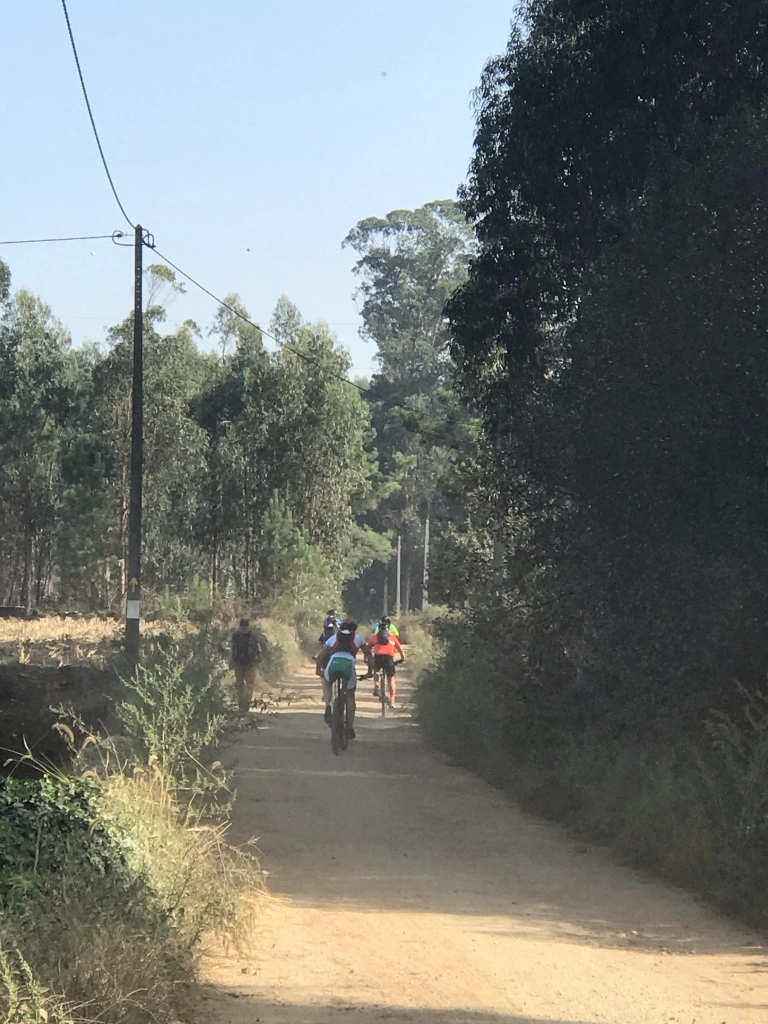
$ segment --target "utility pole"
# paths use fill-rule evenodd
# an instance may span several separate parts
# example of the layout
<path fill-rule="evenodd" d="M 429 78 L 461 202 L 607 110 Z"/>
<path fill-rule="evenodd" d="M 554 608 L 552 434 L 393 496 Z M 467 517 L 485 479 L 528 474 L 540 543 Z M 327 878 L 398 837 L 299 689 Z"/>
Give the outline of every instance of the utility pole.
<path fill-rule="evenodd" d="M 382 615 L 387 617 L 388 611 L 388 564 L 384 562 L 384 572 L 383 595 L 383 608 Z"/>
<path fill-rule="evenodd" d="M 139 661 L 141 574 L 143 453 L 143 311 L 142 304 L 143 246 L 144 242 L 142 226 L 136 224 L 135 231 L 134 303 L 134 330 L 130 486 L 128 560 L 128 577 L 125 642 L 127 655 L 135 666 Z"/>
<path fill-rule="evenodd" d="M 397 540 L 397 558 L 396 581 L 396 618 L 399 620 L 401 612 L 401 556 L 402 552 L 401 535 L 398 535 Z"/>
<path fill-rule="evenodd" d="M 422 595 L 422 610 L 427 610 L 429 605 L 428 596 L 429 572 L 429 553 L 430 531 L 430 519 L 431 503 L 428 502 L 427 514 L 425 523 L 424 544 L 423 580 Z"/>

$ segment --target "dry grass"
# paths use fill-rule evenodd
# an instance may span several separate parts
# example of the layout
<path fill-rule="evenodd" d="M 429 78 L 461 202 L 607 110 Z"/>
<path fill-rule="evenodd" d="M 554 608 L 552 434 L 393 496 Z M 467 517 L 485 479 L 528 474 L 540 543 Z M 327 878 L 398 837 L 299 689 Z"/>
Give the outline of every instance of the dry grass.
<path fill-rule="evenodd" d="M 116 645 L 121 643 L 125 628 L 122 620 L 103 619 L 96 616 L 85 618 L 67 618 L 59 616 L 46 616 L 39 619 L 0 619 L 0 660 L 55 667 L 66 665 L 88 664 L 97 667 L 105 667 L 114 655 Z M 179 639 L 196 630 L 192 623 L 142 622 L 142 633 L 147 636 L 169 634 Z"/>
<path fill-rule="evenodd" d="M 64 863 L 57 872 L 30 886 L 26 898 L 5 908 L 0 923 L 0 1019 L 20 1024 L 63 1024 L 98 1021 L 114 1024 L 169 1024 L 188 1017 L 187 1008 L 203 939 L 240 950 L 252 936 L 260 908 L 268 898 L 254 847 L 234 848 L 228 845 L 226 824 L 208 824 L 178 799 L 177 788 L 152 765 L 128 775 L 117 772 L 101 780 L 92 799 L 98 827 L 106 830 L 118 846 L 126 870 L 134 881 L 127 889 L 123 874 L 95 868 L 91 878 L 81 862 Z"/>
<path fill-rule="evenodd" d="M 228 823 L 205 823 L 191 805 L 180 805 L 176 788 L 153 764 L 145 769 L 135 769 L 132 776 L 114 774 L 106 780 L 101 807 L 105 819 L 116 823 L 131 841 L 127 856 L 132 869 L 147 880 L 167 919 L 172 921 L 177 939 L 185 950 L 191 951 L 204 936 L 213 933 L 239 948 L 252 931 L 258 910 L 267 894 L 254 845 L 236 849 L 227 843 Z"/>
<path fill-rule="evenodd" d="M 256 625 L 266 637 L 272 650 L 259 672 L 264 682 L 274 689 L 279 689 L 283 683 L 289 683 L 289 677 L 308 662 L 307 655 L 302 651 L 299 637 L 295 625 L 286 623 L 277 619 L 264 617 L 257 620 Z"/>

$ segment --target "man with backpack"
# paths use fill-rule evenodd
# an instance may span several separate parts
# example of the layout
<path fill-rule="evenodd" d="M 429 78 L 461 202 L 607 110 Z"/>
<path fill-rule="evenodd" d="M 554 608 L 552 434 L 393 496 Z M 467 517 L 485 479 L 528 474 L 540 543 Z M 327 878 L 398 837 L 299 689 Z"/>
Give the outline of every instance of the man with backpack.
<path fill-rule="evenodd" d="M 387 691 L 390 707 L 396 710 L 395 654 L 399 653 L 399 663 L 404 662 L 404 652 L 397 633 L 388 617 L 383 617 L 377 624 L 368 644 L 373 652 L 374 687 L 373 693 L 375 697 L 379 696 L 379 685 L 384 686 L 384 677 L 386 677 Z"/>
<path fill-rule="evenodd" d="M 239 708 L 242 713 L 247 713 L 251 706 L 256 676 L 256 667 L 261 655 L 261 647 L 256 637 L 250 628 L 248 619 L 242 618 L 239 624 L 239 628 L 233 632 L 231 640 L 230 668 L 234 670 L 237 696 Z"/>

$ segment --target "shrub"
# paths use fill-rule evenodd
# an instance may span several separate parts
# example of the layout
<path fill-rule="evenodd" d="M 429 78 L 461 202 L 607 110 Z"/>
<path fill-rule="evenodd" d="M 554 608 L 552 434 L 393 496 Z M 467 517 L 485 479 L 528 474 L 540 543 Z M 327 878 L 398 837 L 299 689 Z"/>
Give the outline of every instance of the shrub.
<path fill-rule="evenodd" d="M 211 751 L 221 733 L 226 707 L 220 676 L 221 665 L 216 666 L 212 657 L 206 657 L 201 644 L 196 651 L 183 651 L 179 644 L 172 641 L 157 642 L 145 663 L 138 666 L 132 678 L 124 682 L 132 697 L 119 705 L 118 712 L 122 722 L 134 741 L 141 760 L 155 759 L 163 775 L 181 782 L 197 779 L 204 755 Z"/>
<path fill-rule="evenodd" d="M 183 1014 L 184 991 L 193 980 L 196 944 L 205 932 L 215 931 L 238 943 L 250 930 L 262 887 L 258 863 L 251 852 L 227 848 L 225 826 L 207 825 L 178 802 L 176 788 L 156 769 L 98 779 L 45 778 L 34 781 L 9 780 L 1 787 L 3 860 L 0 866 L 0 1005 L 4 1019 L 22 1024 L 68 1023 L 76 1005 L 87 1019 L 109 1020 L 110 1024 L 169 1024 Z"/>
<path fill-rule="evenodd" d="M 75 1024 L 74 1016 L 75 1008 L 67 1005 L 62 998 L 50 993 L 49 989 L 41 984 L 19 950 L 14 947 L 5 950 L 0 944 L 0 1012 L 3 1020 L 9 1024 Z"/>

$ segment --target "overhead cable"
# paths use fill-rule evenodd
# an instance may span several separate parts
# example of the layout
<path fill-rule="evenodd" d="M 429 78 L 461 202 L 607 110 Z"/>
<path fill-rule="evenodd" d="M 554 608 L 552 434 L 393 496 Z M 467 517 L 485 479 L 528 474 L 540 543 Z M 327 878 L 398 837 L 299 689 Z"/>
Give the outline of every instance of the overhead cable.
<path fill-rule="evenodd" d="M 288 343 L 281 342 L 273 335 L 232 306 L 220 298 L 163 254 L 156 248 L 152 248 L 155 253 L 168 265 L 224 308 L 240 319 L 256 329 L 262 334 L 274 341 L 284 349 L 293 353 L 306 362 L 318 366 L 322 365 L 320 361 Z M 348 384 L 362 393 L 370 396 L 376 400 L 386 402 L 385 398 L 370 389 L 358 384 L 339 374 L 330 374 L 336 379 Z M 402 404 L 397 402 L 391 404 L 398 405 Z"/>
<path fill-rule="evenodd" d="M 113 195 L 124 218 L 133 229 L 135 226 L 128 216 L 117 192 L 104 152 L 96 125 L 84 79 L 67 7 L 66 0 L 62 0 L 62 4 L 72 49 L 82 90 L 92 128 L 101 158 Z"/>
<path fill-rule="evenodd" d="M 0 241 L 0 245 L 16 245 L 33 244 L 93 240 L 123 238 L 125 233 L 121 231 L 117 231 L 110 234 L 105 234 L 82 236 L 73 236 L 44 238 L 22 239 L 6 240 Z"/>

